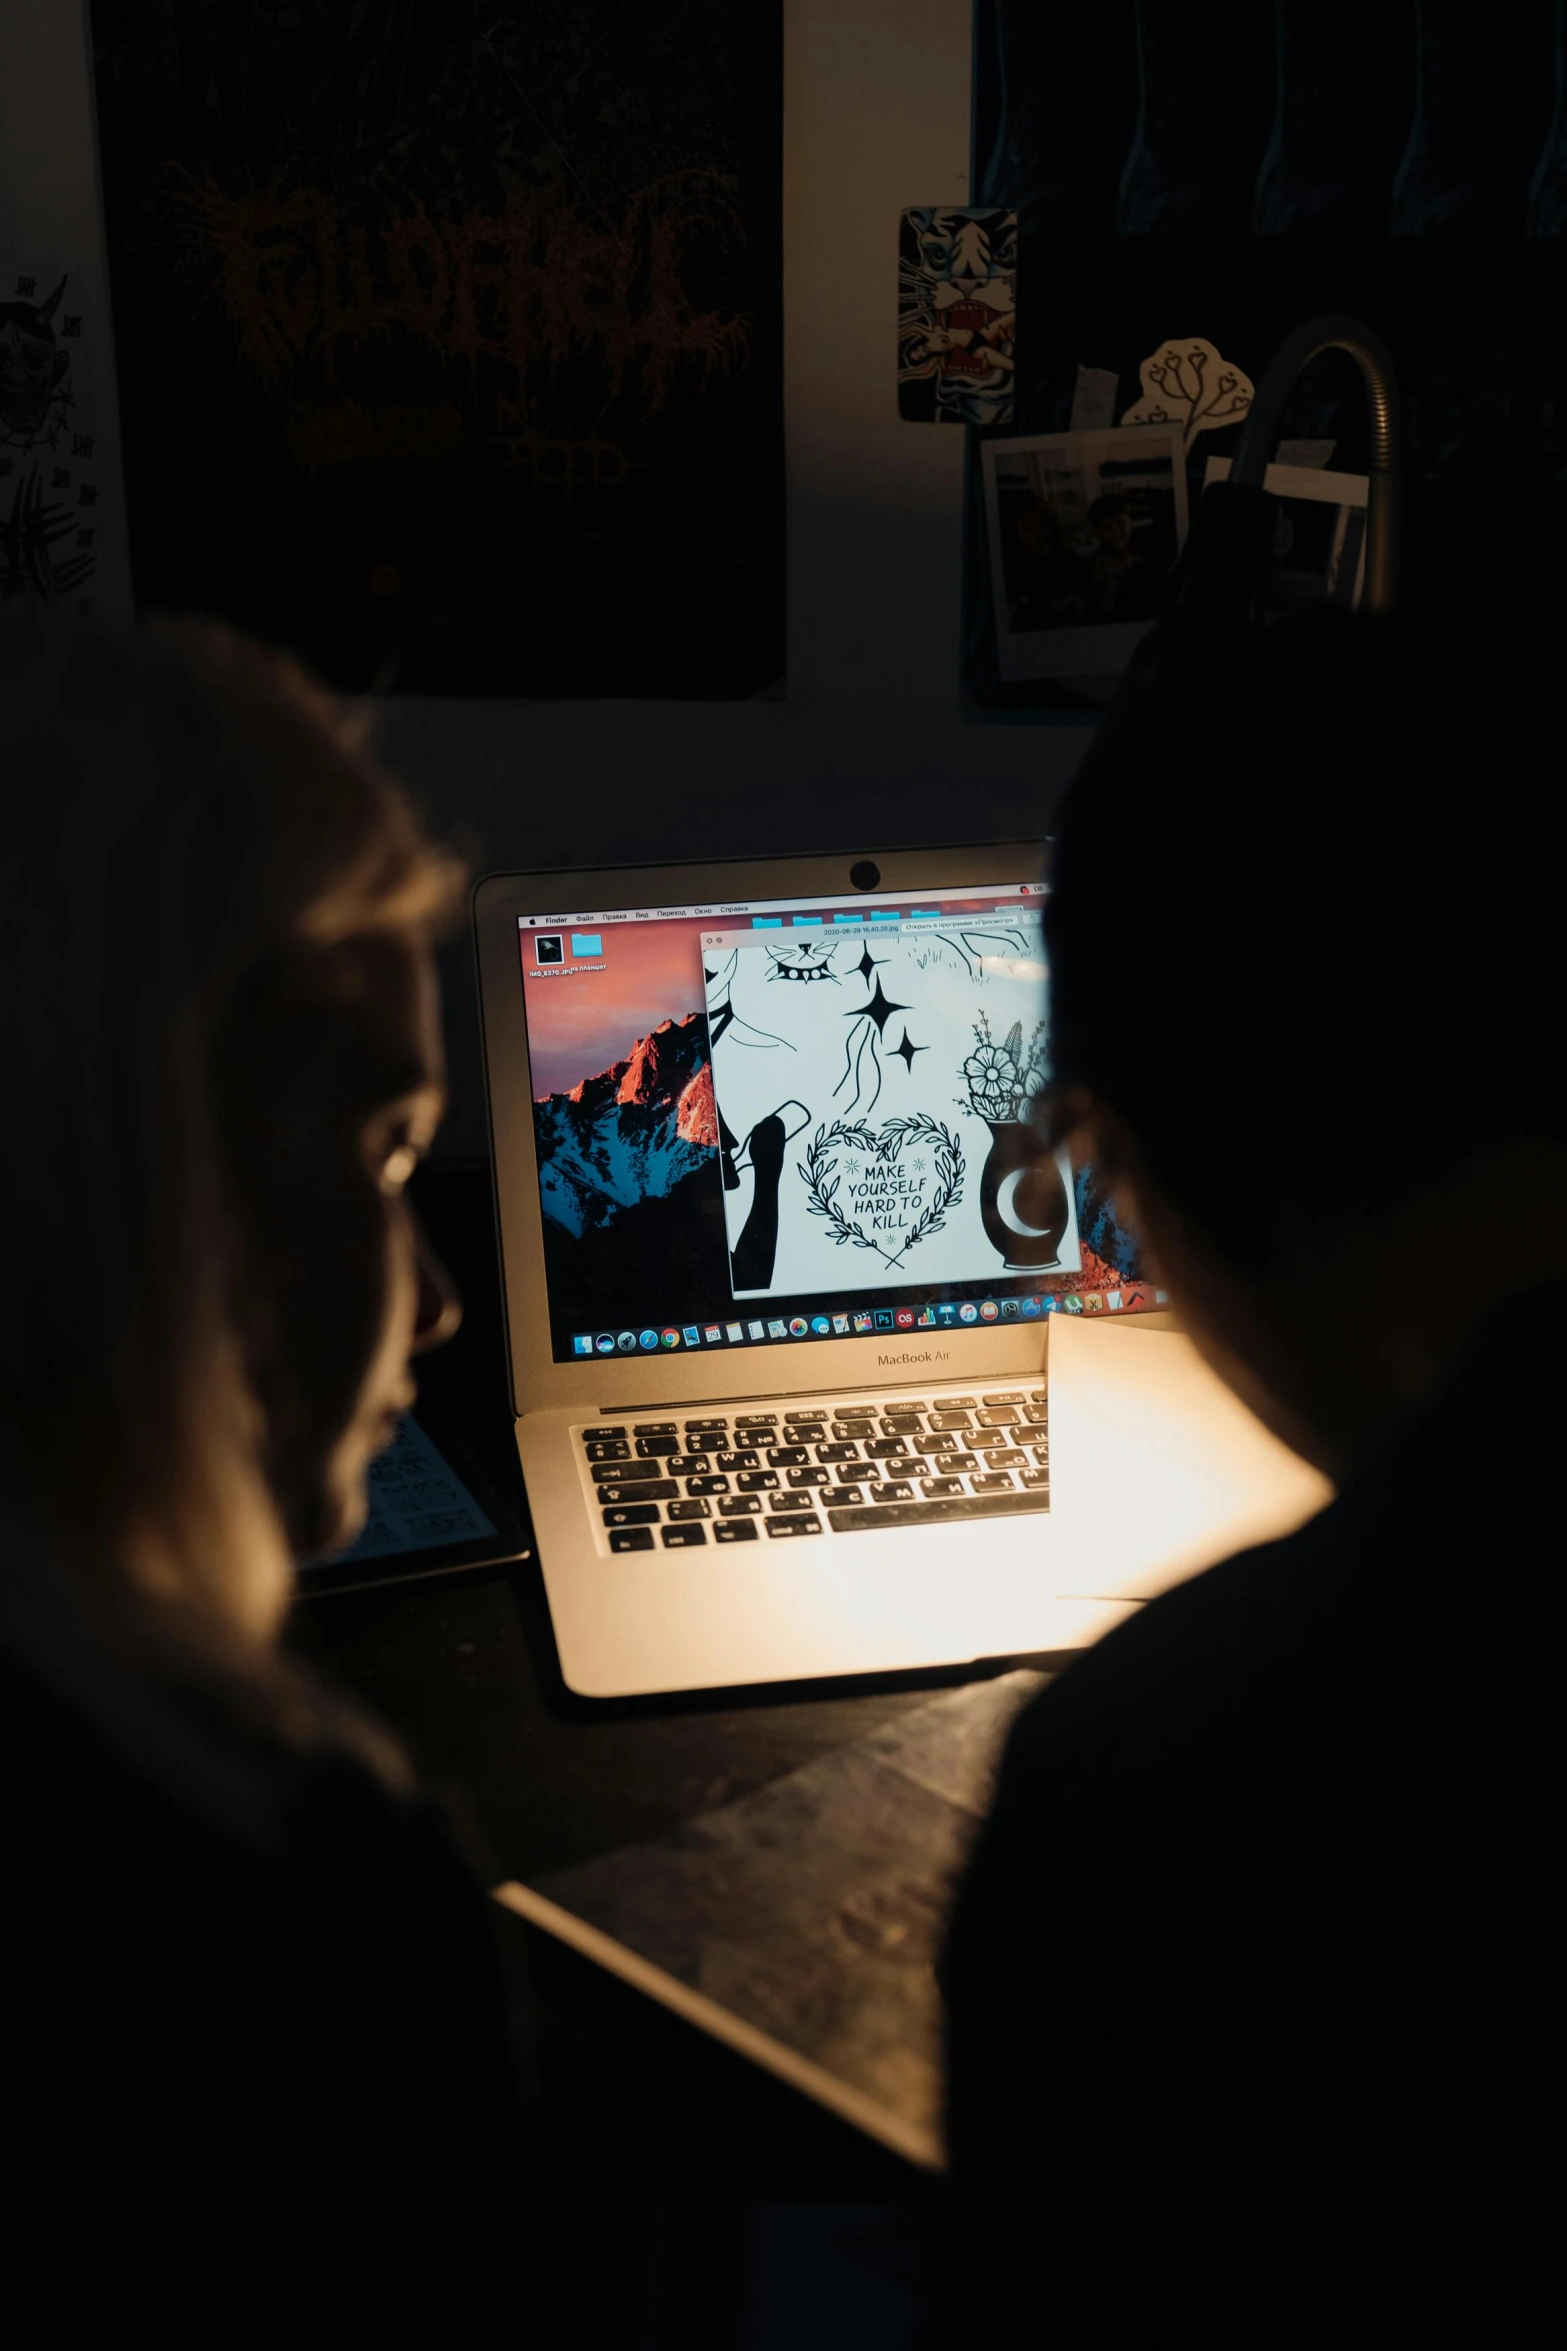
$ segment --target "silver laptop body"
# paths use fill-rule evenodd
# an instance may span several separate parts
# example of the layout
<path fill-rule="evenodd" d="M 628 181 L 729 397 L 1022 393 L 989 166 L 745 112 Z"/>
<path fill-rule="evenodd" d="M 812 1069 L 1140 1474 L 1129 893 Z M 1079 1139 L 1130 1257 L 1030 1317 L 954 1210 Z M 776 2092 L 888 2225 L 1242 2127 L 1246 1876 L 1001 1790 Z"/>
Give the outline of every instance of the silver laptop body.
<path fill-rule="evenodd" d="M 941 1665 L 1083 1647 L 1135 1608 L 1072 1591 L 1071 1544 L 1052 1540 L 1046 1374 L 1051 1313 L 1112 1273 L 1084 1255 L 1071 1170 L 1041 1151 L 1027 1112 L 1043 1072 L 1042 847 L 1003 846 L 487 877 L 475 891 L 476 940 L 511 1380 L 519 1450 L 564 1678 L 579 1694 L 609 1696 Z"/>

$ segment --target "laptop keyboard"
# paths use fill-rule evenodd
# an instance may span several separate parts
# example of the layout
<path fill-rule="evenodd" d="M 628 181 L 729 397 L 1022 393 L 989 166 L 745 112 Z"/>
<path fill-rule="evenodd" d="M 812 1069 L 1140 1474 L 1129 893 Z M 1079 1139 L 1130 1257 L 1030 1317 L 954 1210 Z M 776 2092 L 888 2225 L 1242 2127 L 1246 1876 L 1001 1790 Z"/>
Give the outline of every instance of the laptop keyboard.
<path fill-rule="evenodd" d="M 1044 1511 L 1049 1509 L 1049 1445 L 1044 1388 L 1028 1385 L 915 1400 L 865 1395 L 752 1410 L 595 1423 L 573 1431 L 592 1505 L 611 1553 L 800 1539 Z"/>

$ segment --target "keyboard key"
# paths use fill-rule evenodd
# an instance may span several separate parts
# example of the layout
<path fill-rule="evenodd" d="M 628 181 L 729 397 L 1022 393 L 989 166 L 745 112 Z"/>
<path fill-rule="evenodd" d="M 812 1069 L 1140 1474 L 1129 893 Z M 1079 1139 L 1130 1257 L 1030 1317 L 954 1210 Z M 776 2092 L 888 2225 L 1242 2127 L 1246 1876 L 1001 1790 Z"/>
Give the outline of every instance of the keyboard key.
<path fill-rule="evenodd" d="M 867 1420 L 862 1422 L 848 1421 L 834 1421 L 831 1425 L 831 1432 L 834 1440 L 851 1441 L 863 1440 L 874 1434 L 875 1424 Z"/>
<path fill-rule="evenodd" d="M 694 1547 L 706 1544 L 706 1528 L 700 1524 L 677 1524 L 664 1526 L 661 1530 L 661 1538 L 664 1548 Z"/>
<path fill-rule="evenodd" d="M 727 1430 L 728 1424 L 727 1418 L 710 1418 L 687 1419 L 684 1423 L 684 1428 L 687 1433 L 696 1432 L 721 1432 Z"/>
<path fill-rule="evenodd" d="M 620 1483 L 656 1480 L 666 1475 L 662 1459 L 652 1459 L 644 1461 L 628 1461 L 598 1470 L 596 1474 L 604 1478 L 611 1478 Z"/>
<path fill-rule="evenodd" d="M 786 1484 L 791 1487 L 815 1487 L 830 1483 L 830 1471 L 826 1468 L 813 1465 L 788 1469 L 786 1473 Z"/>
<path fill-rule="evenodd" d="M 866 1489 L 857 1484 L 843 1486 L 833 1491 L 830 1498 L 833 1505 L 854 1505 L 863 1502 Z"/>
<path fill-rule="evenodd" d="M 869 1438 L 864 1444 L 866 1458 L 887 1458 L 904 1455 L 908 1450 L 905 1440 L 900 1436 Z"/>
<path fill-rule="evenodd" d="M 698 1475 L 707 1472 L 711 1465 L 709 1455 L 699 1452 L 669 1458 L 666 1465 L 667 1474 L 681 1476 Z"/>
<path fill-rule="evenodd" d="M 984 1394 L 981 1399 L 983 1405 L 989 1407 L 1022 1405 L 1026 1399 L 1021 1391 L 1008 1391 L 1004 1392 Z"/>
<path fill-rule="evenodd" d="M 754 1429 L 763 1430 L 777 1426 L 778 1415 L 773 1412 L 741 1414 L 732 1416 L 732 1424 L 735 1429 Z"/>
<path fill-rule="evenodd" d="M 971 1480 L 972 1491 L 977 1494 L 1013 1490 L 1013 1480 L 1009 1473 L 1003 1470 L 976 1475 Z"/>
<path fill-rule="evenodd" d="M 757 1540 L 757 1528 L 748 1520 L 720 1521 L 711 1529 L 715 1543 L 751 1542 Z"/>
<path fill-rule="evenodd" d="M 601 1505 L 644 1502 L 676 1498 L 680 1490 L 677 1481 L 661 1479 L 639 1485 L 621 1484 L 600 1484 L 597 1489 L 597 1497 Z"/>
<path fill-rule="evenodd" d="M 715 1467 L 723 1472 L 759 1467 L 760 1455 L 753 1449 L 741 1449 L 734 1451 L 720 1451 L 714 1454 Z"/>
<path fill-rule="evenodd" d="M 1004 1407 L 981 1409 L 975 1416 L 978 1423 L 983 1427 L 1010 1426 L 1016 1422 L 1019 1416 L 1016 1408 L 1009 1405 Z"/>
<path fill-rule="evenodd" d="M 811 1509 L 815 1507 L 815 1495 L 808 1492 L 779 1492 L 768 1495 L 768 1506 L 770 1511 L 784 1513 Z"/>
<path fill-rule="evenodd" d="M 766 1459 L 769 1465 L 774 1468 L 803 1463 L 809 1459 L 808 1451 L 804 1446 L 782 1445 L 769 1449 Z"/>
<path fill-rule="evenodd" d="M 847 1484 L 878 1477 L 880 1473 L 878 1463 L 855 1462 L 835 1464 L 835 1475 L 840 1482 Z"/>
<path fill-rule="evenodd" d="M 1050 1449 L 1048 1444 L 1036 1444 L 1030 1448 L 1034 1459 L 1043 1465 L 1048 1466 L 1050 1455 Z"/>
<path fill-rule="evenodd" d="M 913 1500 L 913 1487 L 905 1482 L 888 1481 L 871 1490 L 873 1500 L 878 1506 Z"/>
<path fill-rule="evenodd" d="M 932 1410 L 939 1413 L 966 1411 L 973 1405 L 973 1397 L 939 1398 L 935 1399 Z"/>
<path fill-rule="evenodd" d="M 609 1426 L 598 1424 L 581 1432 L 585 1441 L 624 1441 L 629 1433 L 624 1426 Z"/>
<path fill-rule="evenodd" d="M 924 1454 L 946 1453 L 959 1450 L 958 1439 L 952 1434 L 944 1431 L 920 1435 L 915 1439 L 914 1451 Z"/>
<path fill-rule="evenodd" d="M 1026 1489 L 1048 1490 L 1050 1480 L 1048 1469 L 1036 1469 L 1021 1472 L 1020 1482 Z"/>
<path fill-rule="evenodd" d="M 903 1413 L 922 1414 L 929 1408 L 923 1400 L 896 1398 L 887 1400 L 880 1409 L 885 1413 Z"/>
<path fill-rule="evenodd" d="M 633 1434 L 638 1437 L 675 1435 L 677 1426 L 673 1420 L 633 1424 Z"/>
<path fill-rule="evenodd" d="M 768 1536 L 774 1538 L 818 1536 L 822 1531 L 821 1522 L 815 1515 L 768 1519 L 765 1523 Z"/>
<path fill-rule="evenodd" d="M 662 1509 L 657 1503 L 608 1506 L 602 1512 L 603 1523 L 609 1528 L 640 1526 L 658 1523 Z"/>
<path fill-rule="evenodd" d="M 1028 1467 L 1028 1456 L 1020 1449 L 987 1450 L 983 1458 L 990 1470 Z"/>
<path fill-rule="evenodd" d="M 921 1480 L 921 1491 L 927 1497 L 960 1495 L 964 1492 L 963 1481 L 957 1477 L 929 1477 Z"/>
<path fill-rule="evenodd" d="M 721 1498 L 717 1506 L 721 1517 L 742 1517 L 758 1514 L 762 1507 L 760 1499 L 754 1495 L 746 1494 Z"/>
<path fill-rule="evenodd" d="M 1041 1424 L 1046 1423 L 1048 1416 L 1048 1407 L 1044 1402 L 1032 1403 L 1025 1407 L 1025 1418 L 1032 1423 Z"/>
<path fill-rule="evenodd" d="M 777 1487 L 779 1482 L 777 1472 L 771 1469 L 762 1469 L 738 1474 L 735 1481 L 737 1491 L 750 1492 L 768 1490 Z"/>
<path fill-rule="evenodd" d="M 826 1436 L 825 1424 L 818 1420 L 814 1421 L 790 1422 L 784 1432 L 790 1444 L 809 1444 L 820 1440 Z"/>
<path fill-rule="evenodd" d="M 635 1448 L 638 1458 L 646 1459 L 679 1454 L 681 1450 L 680 1441 L 672 1432 L 637 1438 Z"/>
<path fill-rule="evenodd" d="M 843 1441 L 818 1444 L 815 1448 L 817 1461 L 832 1463 L 858 1460 L 858 1448 L 855 1443 Z"/>
<path fill-rule="evenodd" d="M 681 1522 L 709 1518 L 712 1514 L 711 1505 L 705 1498 L 671 1501 L 668 1506 L 668 1519 L 672 1522 Z"/>
<path fill-rule="evenodd" d="M 651 1527 L 642 1526 L 611 1532 L 609 1539 L 610 1552 L 617 1554 L 638 1551 L 648 1551 L 654 1548 L 654 1539 Z"/>
<path fill-rule="evenodd" d="M 884 1416 L 879 1424 L 882 1435 L 887 1436 L 918 1433 L 923 1425 L 919 1414 L 899 1413 Z"/>
<path fill-rule="evenodd" d="M 943 1472 L 952 1474 L 973 1472 L 981 1466 L 977 1455 L 966 1451 L 941 1457 Z"/>
<path fill-rule="evenodd" d="M 972 1424 L 970 1413 L 965 1410 L 934 1412 L 929 1416 L 931 1429 L 940 1430 L 968 1429 Z"/>
<path fill-rule="evenodd" d="M 721 1474 L 705 1474 L 686 1479 L 686 1491 L 688 1495 L 721 1495 L 729 1492 L 729 1478 Z"/>
<path fill-rule="evenodd" d="M 591 1463 L 629 1459 L 632 1455 L 630 1445 L 622 1440 L 587 1440 L 584 1448 L 586 1459 Z"/>
<path fill-rule="evenodd" d="M 886 1508 L 832 1508 L 827 1515 L 835 1532 L 846 1533 L 884 1528 L 888 1525 L 935 1524 L 1036 1512 L 1049 1506 L 1040 1494 L 1015 1490 L 1010 1492 L 945 1498 L 930 1498 Z"/>

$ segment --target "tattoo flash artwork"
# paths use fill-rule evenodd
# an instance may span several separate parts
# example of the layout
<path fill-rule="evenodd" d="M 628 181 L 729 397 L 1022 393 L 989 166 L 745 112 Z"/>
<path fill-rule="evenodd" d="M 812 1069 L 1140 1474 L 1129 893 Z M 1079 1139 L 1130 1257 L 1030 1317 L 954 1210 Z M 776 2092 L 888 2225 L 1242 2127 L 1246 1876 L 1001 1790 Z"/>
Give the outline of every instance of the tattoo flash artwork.
<path fill-rule="evenodd" d="M 933 1286 L 1023 1271 L 1075 1272 L 1080 1264 L 1069 1168 L 1040 1142 L 1030 1116 L 1043 1079 L 1044 966 L 1038 921 L 969 919 L 936 929 L 901 925 L 784 941 L 751 938 L 707 958 L 708 1020 L 733 1291 L 737 1300 L 927 1281 Z"/>
<path fill-rule="evenodd" d="M 919 207 L 903 212 L 900 232 L 898 397 L 900 414 L 905 420 L 998 426 L 1012 422 L 1014 385 L 1016 214 L 1003 208 Z"/>
<path fill-rule="evenodd" d="M 82 315 L 67 308 L 68 272 L 0 271 L 0 284 L 12 290 L 0 303 L 0 606 L 67 604 L 77 618 L 91 615 L 92 599 L 84 594 L 97 568 L 99 484 L 81 352 Z"/>

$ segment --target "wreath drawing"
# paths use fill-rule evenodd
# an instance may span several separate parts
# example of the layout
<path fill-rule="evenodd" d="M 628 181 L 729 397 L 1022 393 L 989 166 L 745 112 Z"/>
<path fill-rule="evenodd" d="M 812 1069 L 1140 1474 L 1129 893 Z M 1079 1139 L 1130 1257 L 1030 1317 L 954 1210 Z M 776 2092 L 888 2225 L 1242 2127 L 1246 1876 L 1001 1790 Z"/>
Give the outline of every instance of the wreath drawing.
<path fill-rule="evenodd" d="M 965 1161 L 958 1139 L 928 1112 L 888 1119 L 877 1132 L 864 1119 L 818 1126 L 804 1160 L 796 1165 L 809 1193 L 808 1213 L 825 1219 L 834 1246 L 850 1245 L 876 1252 L 888 1265 L 897 1266 L 916 1244 L 944 1228 L 947 1211 L 961 1202 Z M 927 1150 L 934 1183 L 915 1221 L 890 1250 L 841 1205 L 838 1197 L 843 1179 L 839 1165 L 842 1154 L 859 1152 L 867 1165 L 896 1166 L 907 1150 L 911 1167 L 925 1174 Z"/>

